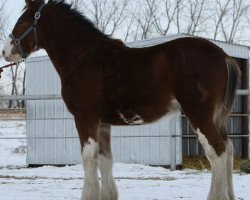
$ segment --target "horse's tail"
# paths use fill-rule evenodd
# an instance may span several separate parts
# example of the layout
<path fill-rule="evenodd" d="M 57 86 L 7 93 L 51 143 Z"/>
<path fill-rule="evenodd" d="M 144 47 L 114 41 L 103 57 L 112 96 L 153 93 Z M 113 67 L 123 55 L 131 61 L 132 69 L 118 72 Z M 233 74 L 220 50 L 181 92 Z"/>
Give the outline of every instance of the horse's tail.
<path fill-rule="evenodd" d="M 226 61 L 228 76 L 227 84 L 226 89 L 224 96 L 224 98 L 222 104 L 220 115 L 218 119 L 218 127 L 219 129 L 224 128 L 228 121 L 228 117 L 230 113 L 234 102 L 237 86 L 238 86 L 241 75 L 241 72 L 239 67 L 235 60 L 229 57 L 226 57 L 225 61 Z"/>

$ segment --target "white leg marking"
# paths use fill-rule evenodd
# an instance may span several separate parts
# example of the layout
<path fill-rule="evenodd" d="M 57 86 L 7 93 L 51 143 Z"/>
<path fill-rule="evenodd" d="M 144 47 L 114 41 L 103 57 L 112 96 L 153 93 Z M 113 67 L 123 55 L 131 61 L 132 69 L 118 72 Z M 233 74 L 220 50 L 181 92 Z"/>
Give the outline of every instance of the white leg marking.
<path fill-rule="evenodd" d="M 227 152 L 227 175 L 228 187 L 228 191 L 230 200 L 235 200 L 235 196 L 233 186 L 233 177 L 232 179 L 233 173 L 233 168 L 234 152 L 234 148 L 232 143 L 228 138 L 227 146 L 226 144 Z"/>
<path fill-rule="evenodd" d="M 114 178 L 113 177 L 112 171 L 113 165 L 112 156 L 106 157 L 105 156 L 101 154 L 99 157 L 99 168 L 101 173 L 102 179 L 101 196 L 101 200 L 118 200 L 118 194 Z"/>
<path fill-rule="evenodd" d="M 198 138 L 200 142 L 203 146 L 205 150 L 207 156 L 210 162 L 212 171 L 212 178 L 210 190 L 207 200 L 230 200 L 229 197 L 228 191 L 227 172 L 226 168 L 227 164 L 227 152 L 222 153 L 220 156 L 217 155 L 214 149 L 208 142 L 208 141 L 205 136 L 201 133 L 199 129 L 195 132 L 198 134 Z"/>
<path fill-rule="evenodd" d="M 85 177 L 83 190 L 82 192 L 82 196 L 81 200 L 99 200 L 100 198 L 100 188 L 97 171 L 98 163 L 98 147 L 99 147 L 98 143 L 93 140 L 94 139 L 89 138 L 87 143 L 84 144 L 82 155 L 84 170 Z"/>

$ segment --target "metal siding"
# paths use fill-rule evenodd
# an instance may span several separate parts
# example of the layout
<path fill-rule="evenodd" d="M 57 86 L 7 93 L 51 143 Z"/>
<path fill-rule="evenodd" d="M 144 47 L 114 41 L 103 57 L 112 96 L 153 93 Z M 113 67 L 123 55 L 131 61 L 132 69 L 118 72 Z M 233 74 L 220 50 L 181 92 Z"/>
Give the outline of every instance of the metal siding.
<path fill-rule="evenodd" d="M 81 163 L 80 145 L 72 115 L 68 112 L 66 107 L 62 100 L 38 100 L 27 102 L 27 120 L 28 147 L 27 164 L 52 164 L 56 165 L 67 164 L 76 164 Z M 175 116 L 174 118 L 164 119 L 151 125 L 140 126 L 112 127 L 112 148 L 115 162 L 132 163 L 139 163 L 151 165 L 170 165 L 172 160 L 177 161 L 176 164 L 180 165 L 182 156 L 181 149 L 181 142 L 179 139 L 174 147 L 174 154 L 171 148 L 171 134 L 175 133 L 173 126 L 180 126 L 179 117 Z M 33 58 L 27 61 L 27 95 L 60 94 L 61 86 L 59 77 L 48 57 L 42 57 L 40 58 Z M 45 118 L 51 118 L 54 120 L 49 120 Z M 170 157 L 174 155 L 175 159 Z M 37 138 L 35 139 L 28 139 L 30 138 Z M 178 155 L 175 154 L 177 150 Z"/>
<path fill-rule="evenodd" d="M 27 164 L 71 164 L 80 163 L 80 153 L 72 152 L 73 146 L 77 149 L 81 149 L 77 138 L 71 138 L 73 137 L 77 137 L 73 124 L 72 116 L 68 113 L 62 100 L 37 100 L 35 101 L 27 101 L 27 134 L 28 138 L 37 138 L 35 139 L 28 139 L 28 145 Z M 52 64 L 48 58 L 44 57 L 26 63 L 27 69 L 27 94 L 33 95 L 56 94 L 60 94 L 61 87 L 60 80 Z M 79 158 L 72 158 L 74 154 Z M 49 120 L 45 118 L 51 118 L 54 120 Z"/>
<path fill-rule="evenodd" d="M 115 162 L 132 163 L 141 163 L 149 165 L 171 165 L 171 159 L 175 160 L 177 165 L 180 165 L 182 160 L 181 145 L 181 140 L 177 139 L 173 149 L 172 145 L 171 147 L 172 134 L 181 134 L 180 118 L 176 114 L 176 116 L 164 118 L 158 122 L 148 125 L 138 126 L 116 127 L 112 127 L 112 146 L 114 157 Z M 171 155 L 173 152 L 171 148 L 174 150 L 174 154 Z"/>

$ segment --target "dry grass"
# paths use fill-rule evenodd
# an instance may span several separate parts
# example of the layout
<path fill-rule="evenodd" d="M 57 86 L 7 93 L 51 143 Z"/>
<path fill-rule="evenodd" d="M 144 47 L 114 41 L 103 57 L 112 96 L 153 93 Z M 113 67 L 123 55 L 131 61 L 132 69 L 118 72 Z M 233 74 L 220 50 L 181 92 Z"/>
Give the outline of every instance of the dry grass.
<path fill-rule="evenodd" d="M 211 169 L 209 162 L 206 157 L 200 156 L 185 156 L 183 159 L 183 168 L 187 168 L 191 169 L 200 170 Z M 234 169 L 236 170 L 240 170 L 240 167 L 242 163 L 246 161 L 246 160 L 239 158 L 235 158 L 234 163 Z"/>
<path fill-rule="evenodd" d="M 5 120 L 10 119 L 25 119 L 26 117 L 26 113 L 2 113 L 0 110 L 0 119 L 7 119 Z"/>

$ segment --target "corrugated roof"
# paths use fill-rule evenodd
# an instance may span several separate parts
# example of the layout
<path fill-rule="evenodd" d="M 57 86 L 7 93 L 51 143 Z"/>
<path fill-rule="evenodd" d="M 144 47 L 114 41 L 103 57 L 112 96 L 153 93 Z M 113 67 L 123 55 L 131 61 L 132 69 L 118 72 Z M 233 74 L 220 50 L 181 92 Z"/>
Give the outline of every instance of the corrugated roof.
<path fill-rule="evenodd" d="M 245 59 L 250 59 L 250 47 L 242 45 L 229 43 L 222 41 L 207 39 L 209 40 L 220 47 L 230 56 Z M 139 47 L 139 48 L 151 46 L 159 44 L 170 41 L 176 39 L 186 37 L 196 37 L 185 34 L 174 34 L 172 35 L 164 36 L 147 39 L 133 42 L 128 43 L 126 44 L 130 47 Z"/>

